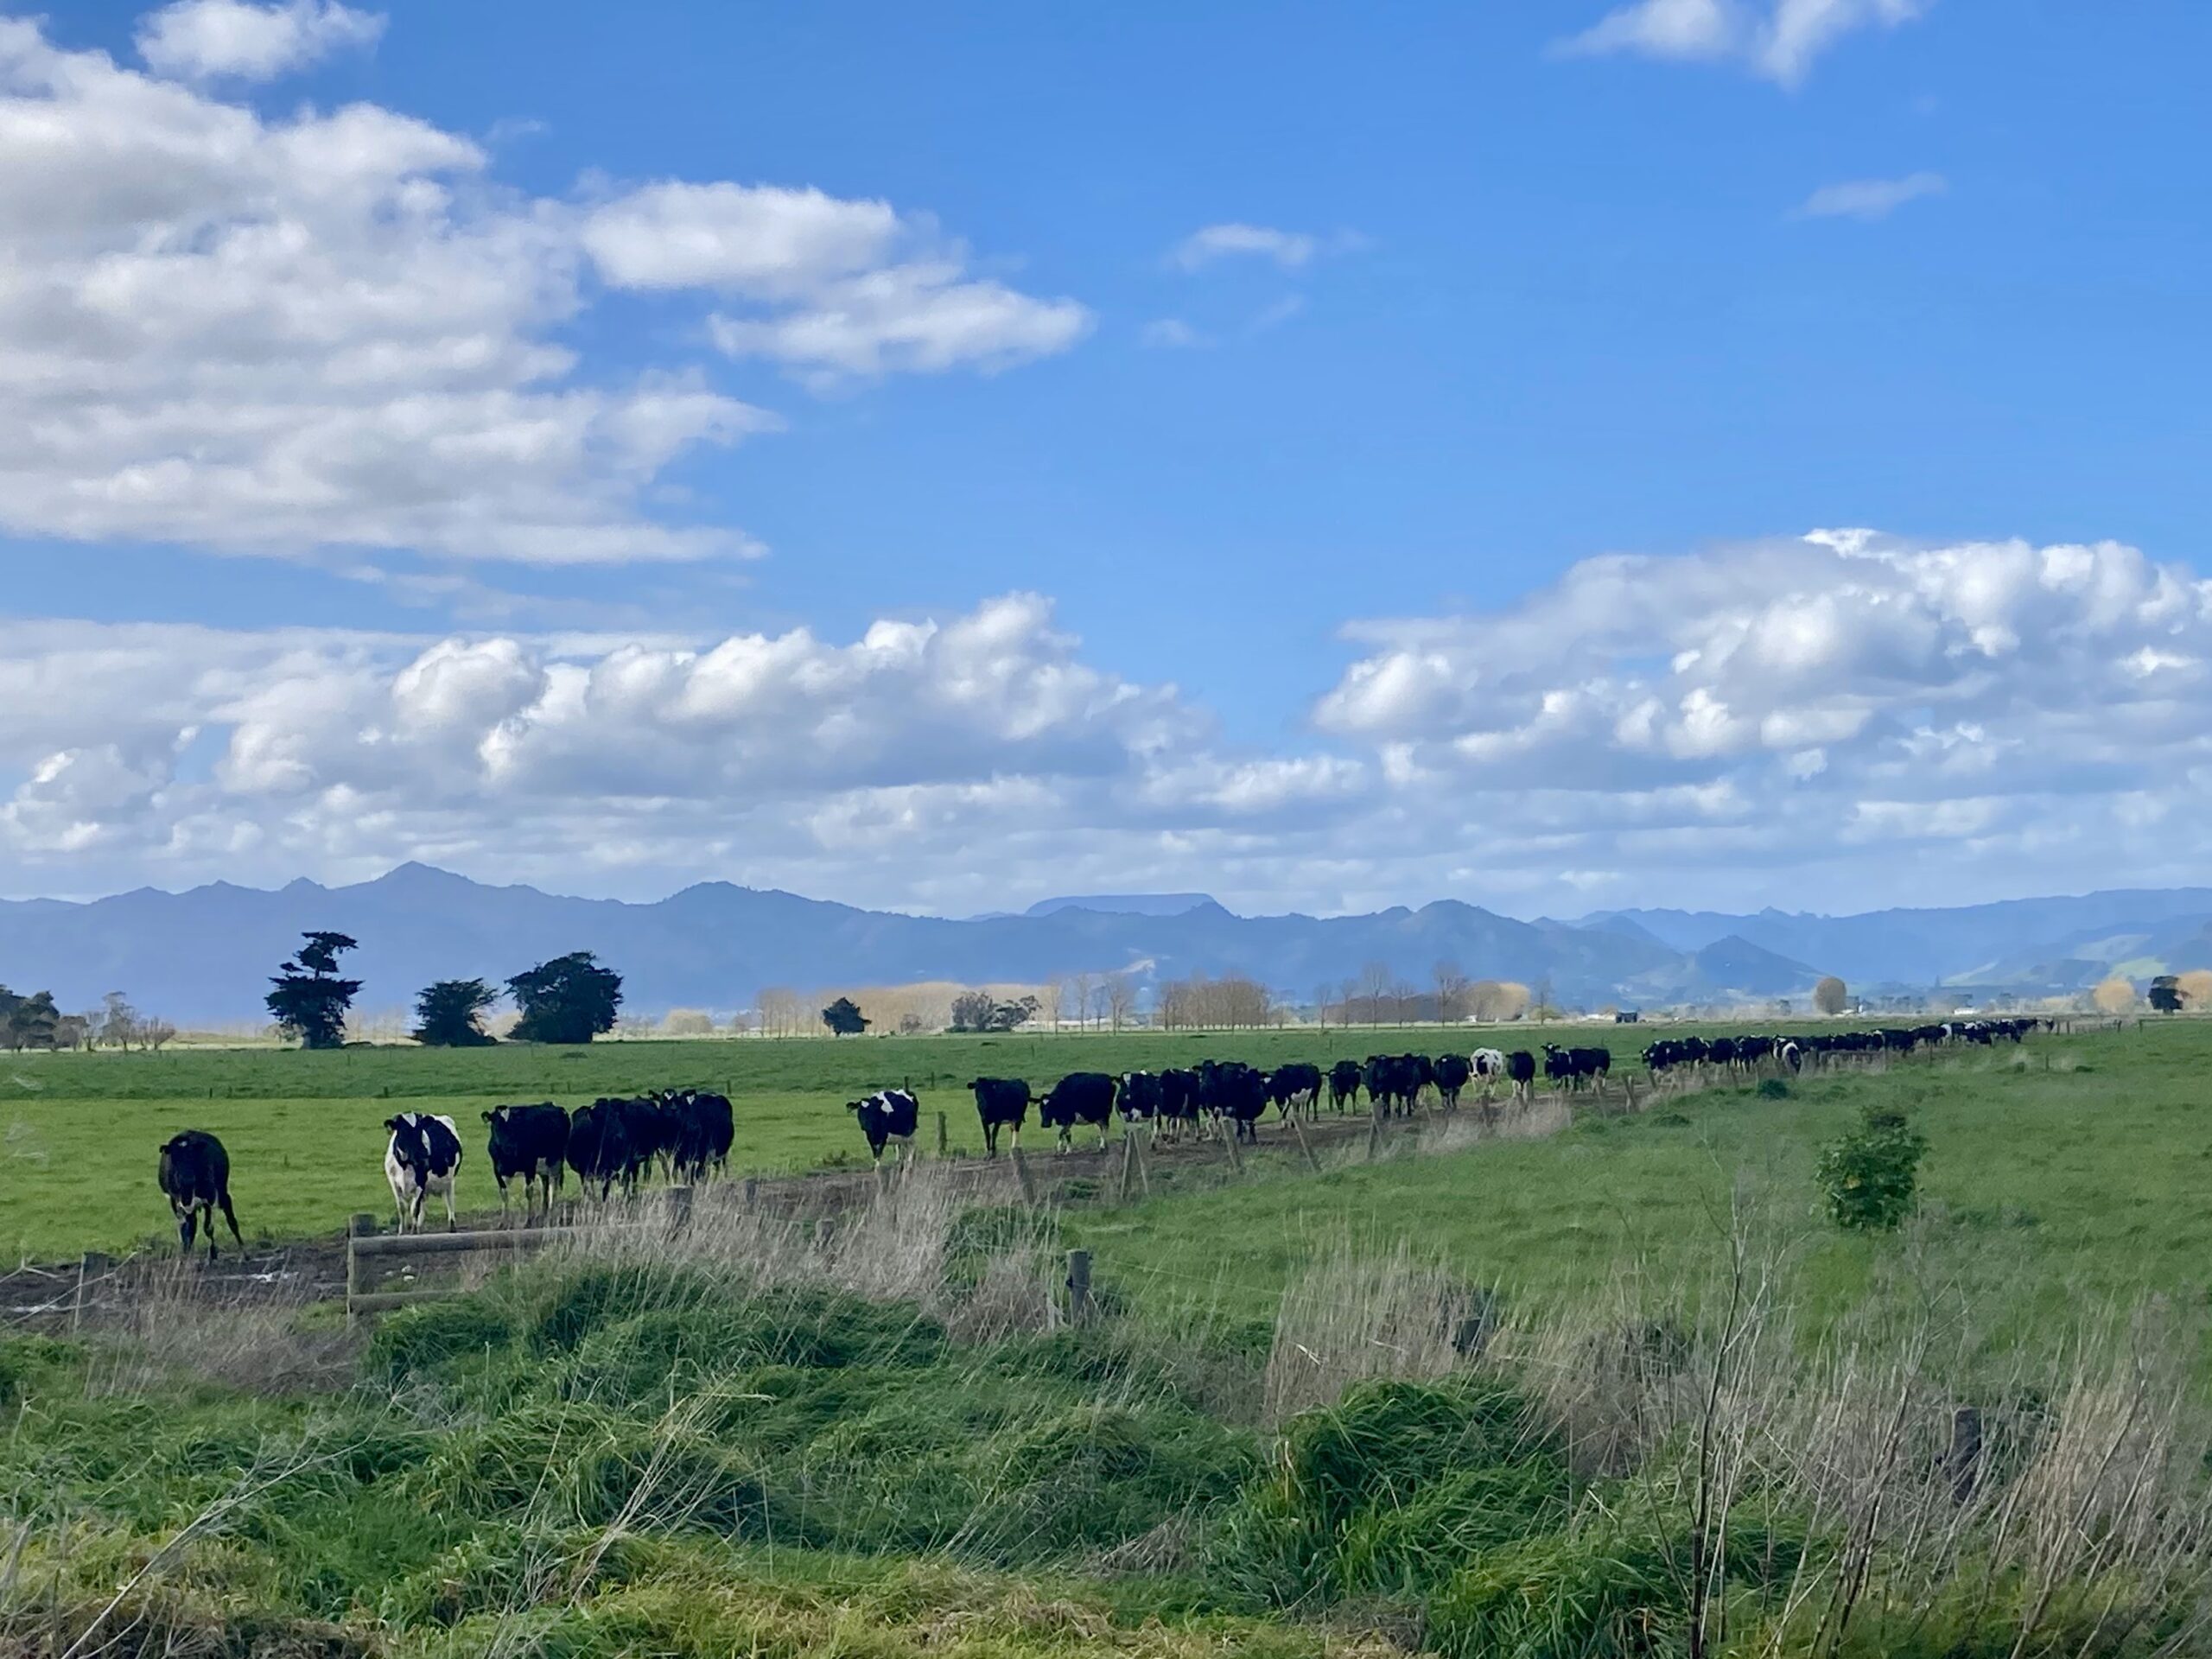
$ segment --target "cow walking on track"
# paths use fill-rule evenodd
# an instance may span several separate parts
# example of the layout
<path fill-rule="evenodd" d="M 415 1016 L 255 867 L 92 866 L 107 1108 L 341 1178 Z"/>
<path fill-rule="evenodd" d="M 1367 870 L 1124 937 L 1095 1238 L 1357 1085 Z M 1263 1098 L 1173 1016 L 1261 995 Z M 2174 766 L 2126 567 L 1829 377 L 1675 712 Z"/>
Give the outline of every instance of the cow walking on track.
<path fill-rule="evenodd" d="M 449 1231 L 455 1224 L 454 1185 L 463 1149 L 451 1117 L 422 1113 L 402 1113 L 385 1121 L 391 1135 L 384 1166 L 398 1212 L 399 1231 L 421 1230 L 425 1198 L 434 1193 L 444 1199 Z"/>
<path fill-rule="evenodd" d="M 223 1144 L 213 1135 L 199 1130 L 184 1130 L 161 1147 L 156 1179 L 177 1219 L 181 1251 L 189 1255 L 198 1226 L 205 1226 L 210 1262 L 217 1259 L 213 1212 L 219 1207 L 240 1249 L 244 1244 L 228 1189 L 229 1162 Z"/>

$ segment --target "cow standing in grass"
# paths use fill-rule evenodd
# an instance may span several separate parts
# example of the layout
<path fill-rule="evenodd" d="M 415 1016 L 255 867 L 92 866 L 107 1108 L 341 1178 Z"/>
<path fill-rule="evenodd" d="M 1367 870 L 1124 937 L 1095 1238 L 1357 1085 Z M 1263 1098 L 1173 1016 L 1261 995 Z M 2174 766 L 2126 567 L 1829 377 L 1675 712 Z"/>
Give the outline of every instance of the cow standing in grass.
<path fill-rule="evenodd" d="M 1357 1103 L 1363 1082 L 1362 1070 L 1358 1063 L 1347 1059 L 1340 1059 L 1332 1065 L 1329 1073 L 1329 1087 L 1332 1108 L 1340 1112 Z"/>
<path fill-rule="evenodd" d="M 463 1149 L 452 1118 L 423 1113 L 402 1113 L 385 1121 L 391 1135 L 384 1166 L 398 1212 L 399 1231 L 421 1230 L 426 1197 L 435 1194 L 444 1199 L 450 1231 L 456 1220 L 454 1189 Z"/>
<path fill-rule="evenodd" d="M 1116 1079 L 1107 1073 L 1076 1072 L 1063 1077 L 1039 1103 L 1039 1125 L 1057 1131 L 1057 1150 L 1065 1153 L 1071 1146 L 1073 1131 L 1077 1123 L 1093 1125 L 1098 1129 L 1100 1148 L 1106 1144 L 1116 1093 Z"/>
<path fill-rule="evenodd" d="M 488 1128 L 487 1156 L 500 1193 L 503 1217 L 508 1213 L 510 1183 L 519 1178 L 524 1188 L 526 1221 L 532 1213 L 540 1191 L 548 1215 L 564 1178 L 570 1127 L 568 1114 L 555 1103 L 500 1106 L 481 1114 Z"/>
<path fill-rule="evenodd" d="M 1032 1097 L 1026 1079 L 981 1077 L 972 1080 L 969 1087 L 975 1096 L 988 1156 L 995 1158 L 1001 1128 L 1011 1128 L 1011 1146 L 1018 1150 L 1020 1135 Z"/>
<path fill-rule="evenodd" d="M 157 1179 L 177 1219 L 181 1251 L 189 1255 L 198 1226 L 205 1225 L 210 1262 L 217 1259 L 213 1212 L 219 1207 L 240 1249 L 244 1243 L 228 1190 L 229 1161 L 222 1143 L 213 1135 L 194 1129 L 180 1132 L 160 1147 Z"/>
<path fill-rule="evenodd" d="M 847 1103 L 847 1109 L 853 1112 L 870 1147 L 873 1161 L 880 1166 L 886 1146 L 896 1143 L 905 1157 L 911 1160 L 913 1139 L 918 1122 L 918 1098 L 905 1089 L 881 1090 L 860 1100 Z"/>

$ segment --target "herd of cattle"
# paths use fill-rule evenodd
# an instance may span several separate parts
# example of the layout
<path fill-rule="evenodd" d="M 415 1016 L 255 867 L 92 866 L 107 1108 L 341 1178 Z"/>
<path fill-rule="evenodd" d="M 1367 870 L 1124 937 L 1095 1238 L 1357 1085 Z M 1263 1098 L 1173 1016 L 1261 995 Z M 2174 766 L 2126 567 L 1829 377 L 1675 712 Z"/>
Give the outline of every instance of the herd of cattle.
<path fill-rule="evenodd" d="M 1268 1070 L 1230 1060 L 1152 1071 L 1067 1073 L 1039 1094 L 1025 1078 L 980 1077 L 970 1082 L 987 1154 L 995 1157 L 1002 1133 L 1016 1149 L 1031 1110 L 1065 1151 L 1078 1128 L 1095 1128 L 1103 1146 L 1117 1109 L 1127 1124 L 1170 1143 L 1205 1126 L 1249 1141 L 1271 1107 L 1282 1121 L 1317 1116 L 1324 1096 L 1339 1113 L 1366 1101 L 1376 1116 L 1409 1115 L 1431 1096 L 1448 1113 L 1474 1084 L 1486 1108 L 1501 1084 L 1525 1101 L 1540 1074 L 1565 1091 L 1603 1085 L 1613 1066 L 1608 1048 L 1545 1046 L 1540 1052 L 1481 1048 L 1471 1053 L 1376 1055 L 1323 1067 L 1300 1061 Z M 632 1195 L 655 1172 L 669 1181 L 693 1185 L 725 1172 L 734 1136 L 734 1112 L 726 1095 L 681 1089 L 626 1098 L 603 1097 L 570 1112 L 552 1103 L 501 1106 L 481 1114 L 488 1130 L 487 1154 L 505 1215 L 513 1184 L 520 1183 L 526 1217 L 550 1209 L 570 1171 L 603 1201 L 616 1189 Z M 2044 1020 L 2021 1018 L 1811 1034 L 1667 1039 L 1651 1043 L 1640 1055 L 1651 1079 L 1800 1070 L 1836 1056 L 1900 1055 L 1946 1045 L 2017 1043 Z M 451 1117 L 404 1111 L 388 1119 L 385 1171 L 404 1231 L 422 1226 L 427 1200 L 442 1199 L 451 1227 L 463 1144 Z M 157 1175 L 188 1253 L 203 1228 L 213 1260 L 216 1210 L 240 1237 L 228 1187 L 229 1158 L 219 1139 L 201 1130 L 183 1130 L 161 1147 Z M 899 1087 L 847 1103 L 878 1164 L 893 1147 L 910 1153 L 921 1114 L 913 1091 Z"/>

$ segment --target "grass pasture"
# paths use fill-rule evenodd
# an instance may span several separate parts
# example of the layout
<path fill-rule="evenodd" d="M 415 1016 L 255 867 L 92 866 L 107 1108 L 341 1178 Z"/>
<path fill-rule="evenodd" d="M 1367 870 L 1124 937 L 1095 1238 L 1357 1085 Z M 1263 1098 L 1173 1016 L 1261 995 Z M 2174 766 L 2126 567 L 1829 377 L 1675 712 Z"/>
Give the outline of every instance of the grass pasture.
<path fill-rule="evenodd" d="M 856 1655 L 907 1659 L 1193 1659 L 1225 1653 L 1337 1659 L 1948 1659 L 1980 1654 L 2139 1659 L 2200 1651 L 2212 1617 L 2212 1427 L 2200 1333 L 2212 1258 L 2205 1094 L 2212 1029 L 2179 1024 L 1945 1053 L 1905 1065 L 1681 1095 L 1536 1137 L 1308 1171 L 1277 1149 L 1220 1185 L 1119 1207 L 978 1211 L 928 1168 L 832 1229 L 712 1209 L 673 1236 L 590 1226 L 461 1300 L 408 1309 L 351 1334 L 323 1306 L 199 1300 L 192 1267 L 147 1263 L 153 1296 L 60 1341 L 0 1333 L 0 1649 L 48 1659 L 104 1651 L 416 1659 Z M 397 1101 L 447 1110 L 689 1081 L 734 1084 L 745 1162 L 802 1164 L 851 1149 L 839 1100 L 864 1084 L 908 1079 L 950 1109 L 967 1074 L 1158 1065 L 1211 1051 L 1268 1060 L 1434 1044 L 1434 1033 L 1226 1038 L 615 1046 L 582 1053 L 199 1055 L 20 1070 L 0 1115 L 7 1216 L 55 1241 L 107 1226 L 148 1231 L 150 1145 L 173 1123 L 205 1122 L 234 1147 L 250 1224 L 252 1166 L 320 1226 L 380 1198 L 374 1124 Z M 1815 1150 L 1865 1104 L 1902 1105 L 1929 1137 L 1923 1217 L 1901 1235 L 1849 1239 L 1812 1216 Z M 1745 1314 L 1713 1295 L 1739 1193 L 1784 1265 Z M 1955 1405 L 1983 1409 L 1991 1449 L 1963 1486 L 1948 1459 Z M 1061 1250 L 1093 1249 L 1096 1317 L 1067 1323 Z M 1486 1337 L 1467 1338 L 1481 1288 L 1502 1292 Z M 2147 1290 L 2183 1317 L 2137 1318 Z"/>

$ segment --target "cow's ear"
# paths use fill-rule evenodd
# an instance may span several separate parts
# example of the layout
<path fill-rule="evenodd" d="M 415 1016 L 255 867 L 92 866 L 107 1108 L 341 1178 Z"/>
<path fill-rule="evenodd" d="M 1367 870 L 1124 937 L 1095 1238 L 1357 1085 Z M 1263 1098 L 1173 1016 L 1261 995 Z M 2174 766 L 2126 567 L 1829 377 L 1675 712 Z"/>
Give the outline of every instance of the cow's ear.
<path fill-rule="evenodd" d="M 384 1125 L 388 1130 L 397 1133 L 402 1126 L 400 1118 L 396 1116 L 385 1120 Z"/>

